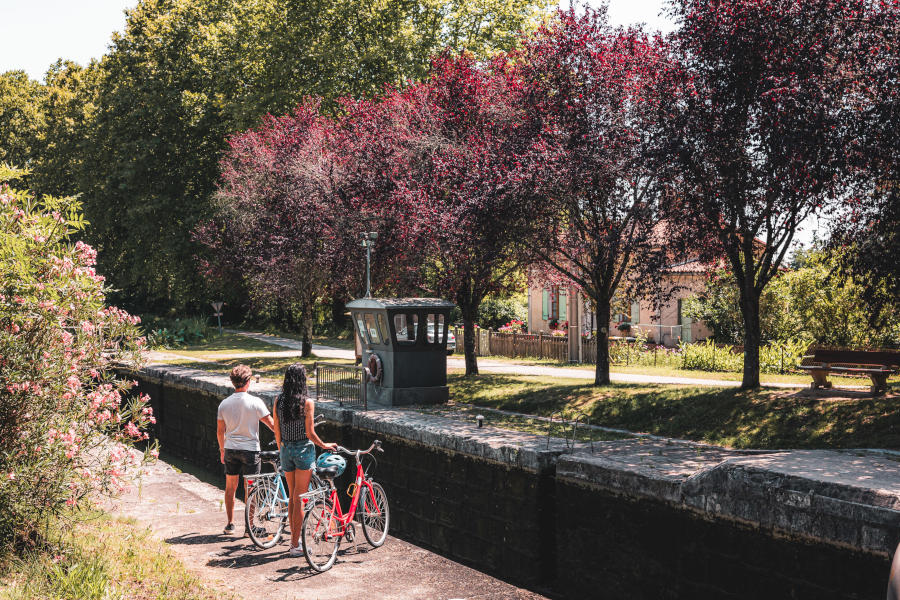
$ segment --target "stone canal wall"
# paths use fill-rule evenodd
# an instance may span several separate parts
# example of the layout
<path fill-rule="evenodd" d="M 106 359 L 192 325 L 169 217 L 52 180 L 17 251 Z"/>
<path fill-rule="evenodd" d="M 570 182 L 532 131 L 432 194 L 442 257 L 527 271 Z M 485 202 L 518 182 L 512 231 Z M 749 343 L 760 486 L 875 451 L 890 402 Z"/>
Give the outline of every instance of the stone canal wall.
<path fill-rule="evenodd" d="M 373 476 L 384 485 L 391 503 L 392 534 L 502 578 L 558 598 L 768 598 L 883 598 L 893 550 L 900 539 L 900 463 L 884 453 L 860 451 L 740 452 L 680 441 L 646 438 L 604 442 L 566 452 L 565 442 L 528 434 L 504 431 L 406 410 L 390 409 L 355 411 L 324 402 L 316 409 L 329 420 L 319 434 L 346 447 L 367 447 L 374 437 L 384 441 L 385 452 L 378 455 Z M 156 366 L 131 375 L 150 396 L 159 422 L 154 433 L 165 450 L 209 470 L 219 471 L 215 424 L 217 403 L 232 391 L 226 377 L 174 366 Z M 251 390 L 271 403 L 276 389 L 260 384 Z M 337 482 L 340 489 L 349 485 L 349 473 Z"/>

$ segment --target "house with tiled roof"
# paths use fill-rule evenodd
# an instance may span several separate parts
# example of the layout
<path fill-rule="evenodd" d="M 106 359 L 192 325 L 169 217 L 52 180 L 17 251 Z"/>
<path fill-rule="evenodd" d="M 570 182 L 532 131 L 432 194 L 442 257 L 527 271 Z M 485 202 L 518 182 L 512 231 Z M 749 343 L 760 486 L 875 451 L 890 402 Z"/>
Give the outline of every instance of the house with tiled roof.
<path fill-rule="evenodd" d="M 548 284 L 534 284 L 530 287 L 528 297 L 528 327 L 530 333 L 547 332 L 573 324 L 583 333 L 594 332 L 605 326 L 612 337 L 630 338 L 641 332 L 651 342 L 671 347 L 678 345 L 679 341 L 691 342 L 704 340 L 712 334 L 705 322 L 692 320 L 683 312 L 686 299 L 704 292 L 708 276 L 717 268 L 713 265 L 693 258 L 672 263 L 660 273 L 660 287 L 666 300 L 662 302 L 653 298 L 624 298 L 614 304 L 624 308 L 624 312 L 615 313 L 610 323 L 599 323 L 589 304 L 577 288 Z"/>

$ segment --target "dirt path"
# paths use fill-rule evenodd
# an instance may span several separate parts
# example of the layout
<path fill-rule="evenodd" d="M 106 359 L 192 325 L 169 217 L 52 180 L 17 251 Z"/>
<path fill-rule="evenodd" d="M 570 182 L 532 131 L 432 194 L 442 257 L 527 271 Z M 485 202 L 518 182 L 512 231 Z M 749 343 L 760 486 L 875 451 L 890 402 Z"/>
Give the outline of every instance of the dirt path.
<path fill-rule="evenodd" d="M 161 461 L 149 467 L 140 484 L 110 506 L 111 512 L 135 518 L 172 546 L 186 566 L 214 586 L 246 599 L 290 599 L 369 600 L 380 598 L 403 599 L 455 599 L 460 598 L 541 600 L 543 596 L 515 587 L 428 551 L 392 537 L 380 549 L 373 549 L 364 541 L 342 545 L 335 566 L 326 573 L 318 574 L 311 570 L 304 559 L 287 556 L 287 540 L 269 550 L 257 550 L 247 537 L 221 535 L 225 519 L 221 501 L 222 491 L 190 474 L 179 471 Z M 235 513 L 239 533 L 243 533 L 243 504 L 236 502 Z"/>

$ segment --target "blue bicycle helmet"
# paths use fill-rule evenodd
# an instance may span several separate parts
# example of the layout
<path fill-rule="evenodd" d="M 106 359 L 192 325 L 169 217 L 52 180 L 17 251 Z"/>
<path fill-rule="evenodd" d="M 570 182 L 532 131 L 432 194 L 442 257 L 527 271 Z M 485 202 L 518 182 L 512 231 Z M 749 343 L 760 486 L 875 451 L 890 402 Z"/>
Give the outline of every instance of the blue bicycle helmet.
<path fill-rule="evenodd" d="M 347 464 L 345 458 L 339 455 L 328 452 L 324 452 L 317 458 L 316 463 L 317 469 L 325 469 L 331 467 L 336 467 L 337 469 L 335 476 L 340 476 L 346 468 Z"/>

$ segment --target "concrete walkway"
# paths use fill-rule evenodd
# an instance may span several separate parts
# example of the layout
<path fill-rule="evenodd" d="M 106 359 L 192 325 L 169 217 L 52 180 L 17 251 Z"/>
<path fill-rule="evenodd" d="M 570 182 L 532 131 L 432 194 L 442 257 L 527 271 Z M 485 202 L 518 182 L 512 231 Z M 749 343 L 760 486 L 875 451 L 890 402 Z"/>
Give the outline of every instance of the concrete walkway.
<path fill-rule="evenodd" d="M 139 485 L 135 484 L 129 492 L 109 506 L 112 513 L 134 518 L 168 543 L 187 567 L 213 586 L 248 600 L 259 598 L 352 600 L 377 598 L 406 599 L 455 599 L 470 598 L 540 600 L 543 596 L 513 586 L 391 536 L 381 548 L 372 549 L 358 532 L 358 542 L 342 544 L 336 564 L 327 572 L 319 574 L 311 570 L 303 557 L 289 557 L 287 537 L 271 550 L 259 550 L 245 537 L 221 535 L 225 520 L 221 489 L 160 461 L 148 467 Z M 243 533 L 243 504 L 236 501 L 235 520 L 239 534 Z"/>
<path fill-rule="evenodd" d="M 556 367 L 504 362 L 484 358 L 480 358 L 478 362 L 479 371 L 493 374 L 528 375 L 563 378 L 594 380 L 594 368 Z M 645 384 L 668 384 L 723 387 L 740 387 L 740 381 L 728 380 L 650 375 L 611 372 L 610 377 L 613 382 Z M 297 357 L 302 346 L 301 341 L 266 334 L 233 330 L 227 330 L 231 333 L 241 335 L 271 344 L 297 350 Z M 356 357 L 353 350 L 347 350 L 314 344 L 312 350 L 314 355 L 321 358 L 334 358 L 352 360 Z M 809 387 L 805 384 L 795 383 L 764 383 L 764 387 L 795 389 Z M 449 357 L 447 363 L 449 368 L 465 369 L 464 358 Z M 222 355 L 223 358 L 249 358 L 262 355 L 261 354 Z M 272 352 L 264 356 L 276 356 Z"/>

